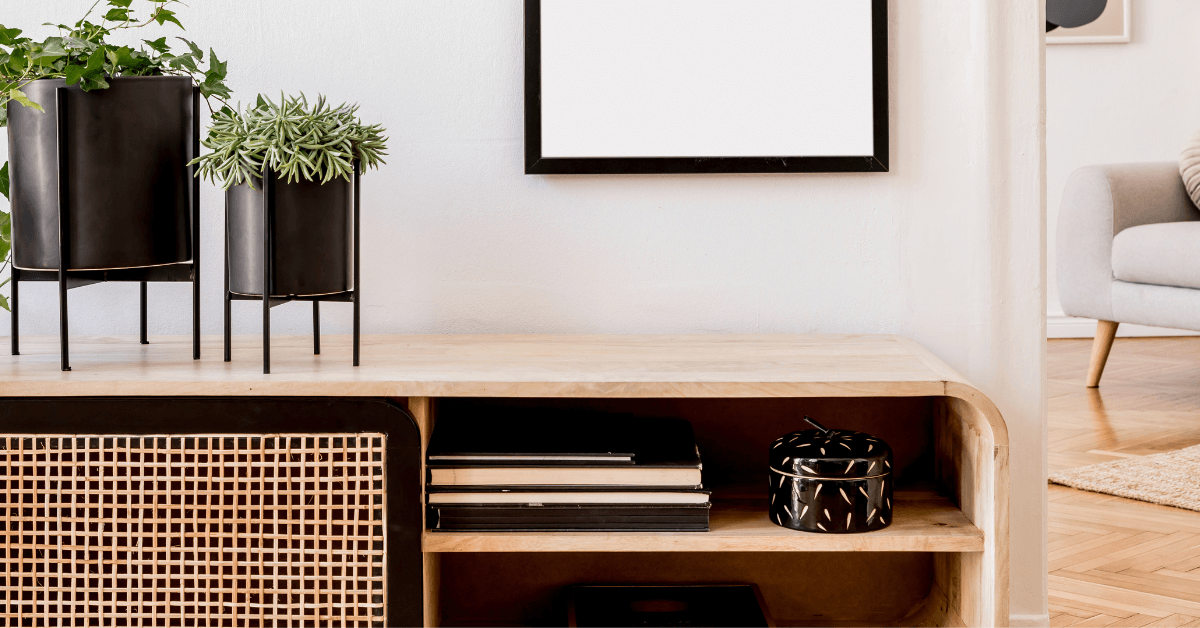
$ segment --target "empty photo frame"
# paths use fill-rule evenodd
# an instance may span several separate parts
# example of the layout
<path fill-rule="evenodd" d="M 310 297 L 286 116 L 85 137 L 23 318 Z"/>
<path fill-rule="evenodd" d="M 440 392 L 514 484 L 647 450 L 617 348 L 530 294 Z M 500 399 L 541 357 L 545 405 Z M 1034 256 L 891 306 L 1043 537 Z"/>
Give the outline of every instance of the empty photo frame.
<path fill-rule="evenodd" d="M 888 171 L 887 0 L 526 0 L 525 5 L 525 173 L 530 174 L 861 172 Z"/>

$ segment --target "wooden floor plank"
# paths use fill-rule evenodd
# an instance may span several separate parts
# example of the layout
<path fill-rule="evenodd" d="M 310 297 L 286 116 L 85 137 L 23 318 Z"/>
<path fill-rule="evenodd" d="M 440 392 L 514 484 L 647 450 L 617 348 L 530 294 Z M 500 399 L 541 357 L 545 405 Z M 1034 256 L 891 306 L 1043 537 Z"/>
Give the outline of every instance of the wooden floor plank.
<path fill-rule="evenodd" d="M 1200 513 L 1053 485 L 1048 490 L 1051 625 L 1200 627 Z M 1054 470 L 1169 451 L 1200 444 L 1200 337 L 1183 338 L 1117 339 L 1099 389 L 1087 389 L 1083 384 L 1090 353 L 1091 340 L 1051 340 L 1048 349 L 1049 465 Z"/>

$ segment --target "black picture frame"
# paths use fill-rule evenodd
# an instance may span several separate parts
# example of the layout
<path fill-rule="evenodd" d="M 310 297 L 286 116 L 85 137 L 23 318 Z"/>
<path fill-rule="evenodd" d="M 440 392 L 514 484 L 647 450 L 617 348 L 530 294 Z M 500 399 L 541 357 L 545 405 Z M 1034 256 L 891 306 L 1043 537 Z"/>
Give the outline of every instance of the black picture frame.
<path fill-rule="evenodd" d="M 888 0 L 871 0 L 873 111 L 873 154 L 860 156 L 674 157 L 642 157 L 548 158 L 542 156 L 541 67 L 541 0 L 525 0 L 525 95 L 525 175 L 565 174 L 782 173 L 889 172 L 888 45 Z"/>

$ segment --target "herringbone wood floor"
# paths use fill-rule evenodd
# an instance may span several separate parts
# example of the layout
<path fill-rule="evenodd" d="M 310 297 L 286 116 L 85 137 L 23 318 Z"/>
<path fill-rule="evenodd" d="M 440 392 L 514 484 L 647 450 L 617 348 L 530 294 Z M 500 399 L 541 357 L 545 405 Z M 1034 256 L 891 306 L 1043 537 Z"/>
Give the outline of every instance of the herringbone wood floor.
<path fill-rule="evenodd" d="M 1049 485 L 1049 602 L 1051 626 L 1200 626 L 1200 513 Z M 1085 389 L 1084 382 L 1091 340 L 1051 340 L 1049 344 L 1049 463 L 1051 470 L 1173 450 L 1200 444 L 1200 337 L 1181 338 L 1117 339 L 1099 389 Z"/>

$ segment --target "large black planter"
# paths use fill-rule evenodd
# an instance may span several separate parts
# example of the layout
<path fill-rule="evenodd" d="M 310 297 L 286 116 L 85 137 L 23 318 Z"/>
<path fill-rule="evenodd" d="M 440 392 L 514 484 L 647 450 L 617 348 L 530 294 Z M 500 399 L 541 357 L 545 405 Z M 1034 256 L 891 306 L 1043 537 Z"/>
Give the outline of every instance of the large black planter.
<path fill-rule="evenodd" d="M 358 262 L 359 166 L 356 162 L 352 182 L 339 178 L 324 184 L 302 180 L 289 182 L 268 171 L 263 179 L 255 179 L 253 187 L 245 184 L 231 187 L 226 193 L 226 252 L 225 361 L 231 361 L 231 302 L 235 300 L 261 300 L 263 304 L 263 325 L 264 373 L 270 373 L 270 308 L 291 301 L 309 301 L 313 302 L 314 354 L 320 354 L 319 302 L 325 301 L 353 303 L 353 366 L 359 366 L 359 266 Z"/>
<path fill-rule="evenodd" d="M 39 79 L 22 88 L 29 98 L 43 107 L 44 112 L 12 103 L 8 106 L 13 248 L 12 351 L 18 355 L 18 285 L 24 281 L 57 281 L 60 285 L 60 328 L 63 370 L 70 370 L 67 353 L 67 289 L 107 281 L 141 281 L 141 338 L 146 343 L 145 283 L 151 281 L 183 281 L 193 283 L 193 358 L 199 358 L 199 252 L 198 229 L 199 185 L 187 163 L 199 153 L 199 94 L 190 77 L 110 77 L 110 89 L 87 92 L 66 85 L 63 79 Z"/>

